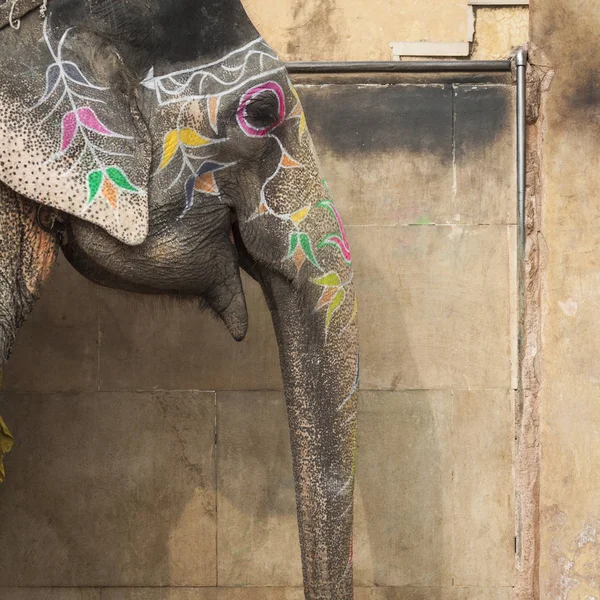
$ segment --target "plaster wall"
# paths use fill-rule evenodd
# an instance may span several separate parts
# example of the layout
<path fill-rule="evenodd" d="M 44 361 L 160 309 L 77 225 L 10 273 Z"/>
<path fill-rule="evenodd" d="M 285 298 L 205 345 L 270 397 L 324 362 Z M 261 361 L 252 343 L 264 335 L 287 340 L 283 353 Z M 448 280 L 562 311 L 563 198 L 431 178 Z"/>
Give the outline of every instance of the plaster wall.
<path fill-rule="evenodd" d="M 534 61 L 542 72 L 553 72 L 552 85 L 544 97 L 541 128 L 534 155 L 540 165 L 541 180 L 538 193 L 543 211 L 540 236 L 543 241 L 541 312 L 542 316 L 541 351 L 536 360 L 537 374 L 541 383 L 539 410 L 536 421 L 540 424 L 541 460 L 539 538 L 539 597 L 550 600 L 576 600 L 600 597 L 600 403 L 598 343 L 600 329 L 598 317 L 600 304 L 599 246 L 600 203 L 597 196 L 600 182 L 598 143 L 600 136 L 600 92 L 598 72 L 600 13 L 597 2 L 591 0 L 575 3 L 564 0 L 546 0 L 532 3 L 532 40 L 546 56 L 536 51 Z"/>
<path fill-rule="evenodd" d="M 509 76 L 494 76 L 483 82 L 430 78 L 396 79 L 394 84 L 305 81 L 298 85 L 325 172 L 347 222 L 361 304 L 362 388 L 356 494 L 356 580 L 358 600 L 510 600 L 514 581 L 514 524 L 513 461 L 515 362 L 515 91 Z M 270 319 L 257 287 L 246 281 L 251 323 L 247 341 L 236 345 L 218 322 L 188 306 L 100 289 L 86 282 L 61 260 L 5 371 L 2 412 L 18 441 L 6 461 L 8 477 L 0 492 L 0 599 L 14 600 L 301 600 L 301 578 L 289 444 L 276 347 Z"/>
<path fill-rule="evenodd" d="M 296 61 L 392 60 L 389 42 L 471 42 L 471 57 L 479 59 L 507 58 L 513 48 L 526 42 L 528 38 L 528 6 L 474 6 L 467 0 L 364 0 L 318 0 L 300 3 L 296 0 L 243 0 L 244 5 L 260 32 L 285 60 Z"/>

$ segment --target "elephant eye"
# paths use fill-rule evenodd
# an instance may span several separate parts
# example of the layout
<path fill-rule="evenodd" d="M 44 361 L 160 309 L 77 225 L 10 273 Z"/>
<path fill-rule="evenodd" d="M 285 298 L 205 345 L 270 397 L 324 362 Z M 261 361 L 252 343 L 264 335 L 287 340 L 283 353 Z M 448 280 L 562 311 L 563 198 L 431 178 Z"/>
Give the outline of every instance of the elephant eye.
<path fill-rule="evenodd" d="M 250 137 L 263 137 L 282 123 L 285 118 L 285 97 L 282 87 L 273 81 L 251 88 L 242 98 L 237 113 L 237 120 L 241 129 Z"/>

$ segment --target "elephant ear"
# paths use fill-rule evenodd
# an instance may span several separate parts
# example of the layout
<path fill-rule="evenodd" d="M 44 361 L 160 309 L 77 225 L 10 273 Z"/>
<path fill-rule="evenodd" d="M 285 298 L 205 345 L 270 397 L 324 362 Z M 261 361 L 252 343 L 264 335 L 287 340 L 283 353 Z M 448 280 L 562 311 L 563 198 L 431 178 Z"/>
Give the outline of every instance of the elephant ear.
<path fill-rule="evenodd" d="M 21 19 L 21 28 L 17 31 L 10 27 L 0 30 L 0 180 L 22 195 L 95 224 L 126 244 L 135 245 L 144 241 L 148 232 L 148 182 L 151 159 L 151 144 L 149 135 L 133 101 L 137 82 L 130 81 L 116 51 L 104 40 L 99 40 L 84 29 L 53 26 L 51 16 L 43 22 L 36 11 Z"/>

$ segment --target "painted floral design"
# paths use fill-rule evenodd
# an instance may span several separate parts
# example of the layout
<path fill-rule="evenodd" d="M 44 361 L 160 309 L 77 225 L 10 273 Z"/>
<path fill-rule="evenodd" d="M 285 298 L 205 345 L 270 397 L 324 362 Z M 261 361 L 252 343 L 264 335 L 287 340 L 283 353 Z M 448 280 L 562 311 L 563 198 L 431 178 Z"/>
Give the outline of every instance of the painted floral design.
<path fill-rule="evenodd" d="M 108 138 L 133 139 L 112 131 L 99 118 L 93 105 L 106 104 L 100 95 L 109 89 L 94 84 L 83 73 L 77 63 L 64 59 L 63 50 L 66 41 L 72 30 L 68 29 L 63 35 L 55 50 L 49 36 L 47 22 L 45 20 L 43 32 L 45 42 L 54 61 L 46 68 L 46 85 L 44 93 L 36 105 L 31 110 L 38 109 L 54 102 L 41 122 L 46 122 L 60 110 L 64 110 L 61 120 L 61 131 L 60 148 L 47 162 L 64 162 L 70 164 L 60 176 L 65 177 L 81 167 L 86 173 L 87 193 L 87 202 L 84 213 L 91 207 L 98 197 L 102 196 L 118 216 L 120 193 L 139 194 L 138 188 L 132 184 L 122 167 L 115 163 L 117 158 L 133 155 L 115 151 L 103 146 L 100 141 L 103 137 Z"/>
<path fill-rule="evenodd" d="M 316 206 L 327 209 L 335 218 L 338 224 L 339 229 L 339 233 L 331 234 L 322 239 L 318 244 L 318 248 L 329 246 L 337 247 L 340 251 L 346 263 L 350 265 L 352 262 L 351 252 L 345 229 L 340 215 L 337 209 L 331 200 L 323 200 Z"/>
<path fill-rule="evenodd" d="M 272 174 L 262 182 L 258 206 L 250 220 L 266 217 L 276 218 L 289 226 L 288 249 L 282 260 L 292 262 L 298 274 L 308 264 L 322 274 L 310 280 L 323 289 L 315 310 L 325 310 L 325 327 L 327 332 L 336 314 L 348 299 L 351 280 L 343 281 L 339 273 L 325 271 L 318 253 L 330 247 L 339 251 L 345 263 L 351 265 L 351 253 L 345 229 L 340 215 L 330 198 L 331 194 L 324 180 L 325 198 L 315 205 L 308 204 L 288 213 L 280 213 L 270 203 L 267 191 L 270 184 L 285 170 L 306 168 L 284 145 L 276 131 L 285 121 L 297 121 L 299 144 L 307 132 L 306 117 L 298 94 L 288 77 L 286 86 L 273 77 L 286 69 L 261 38 L 211 63 L 157 77 L 151 70 L 142 85 L 156 93 L 158 105 L 162 107 L 176 106 L 178 111 L 175 125 L 164 135 L 161 160 L 156 172 L 179 166 L 168 187 L 181 186 L 185 193 L 186 202 L 182 217 L 192 208 L 196 192 L 219 197 L 220 191 L 215 174 L 219 171 L 233 166 L 238 163 L 222 164 L 211 157 L 211 147 L 229 140 L 219 136 L 219 111 L 225 97 L 242 90 L 235 115 L 238 127 L 248 137 L 272 140 L 279 148 L 279 160 Z M 253 124 L 247 108 L 254 99 L 269 93 L 275 98 L 275 118 L 268 127 L 261 128 Z M 314 240 L 304 222 L 315 209 L 327 211 L 337 224 L 335 230 L 318 241 Z M 196 119 L 189 118 L 189 114 L 197 114 L 199 109 L 215 135 L 207 135 L 206 129 L 201 132 L 190 126 Z M 352 324 L 356 316 L 356 304 L 347 327 Z M 290 110 L 286 104 L 291 92 L 293 103 Z"/>
<path fill-rule="evenodd" d="M 221 143 L 227 140 L 216 138 L 209 138 L 205 137 L 193 129 L 182 125 L 184 111 L 183 107 L 178 119 L 178 128 L 170 131 L 164 136 L 162 157 L 158 172 L 167 168 L 178 155 L 181 161 L 180 171 L 170 184 L 169 189 L 183 182 L 186 199 L 185 207 L 181 217 L 188 213 L 193 206 L 195 191 L 214 196 L 220 196 L 220 191 L 215 176 L 216 172 L 229 167 L 235 163 L 225 164 L 211 160 L 204 154 L 199 155 L 193 151 L 201 150 L 214 144 Z"/>

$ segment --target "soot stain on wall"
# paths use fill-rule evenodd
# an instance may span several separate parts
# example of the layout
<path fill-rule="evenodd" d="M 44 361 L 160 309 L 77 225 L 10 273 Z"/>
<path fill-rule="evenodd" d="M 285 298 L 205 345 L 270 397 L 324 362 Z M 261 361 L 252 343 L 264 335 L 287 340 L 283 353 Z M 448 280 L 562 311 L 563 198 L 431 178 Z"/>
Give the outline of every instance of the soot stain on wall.
<path fill-rule="evenodd" d="M 472 153 L 483 147 L 492 145 L 500 133 L 506 130 L 512 126 L 511 121 L 516 118 L 511 97 L 515 96 L 515 89 L 510 87 L 458 86 L 455 90 L 454 110 L 455 114 L 456 144 L 456 154 L 457 160 L 468 160 Z"/>
<path fill-rule="evenodd" d="M 457 86 L 455 101 L 452 96 L 456 92 L 451 85 L 399 85 L 377 86 L 336 85 L 320 87 L 300 87 L 299 91 L 305 108 L 310 129 L 318 146 L 339 154 L 361 155 L 403 151 L 433 155 L 444 162 L 453 160 L 454 116 L 467 129 L 456 137 L 465 140 L 456 151 L 465 153 L 467 146 L 471 150 L 492 144 L 500 132 L 511 126 L 510 121 L 513 117 L 510 94 L 515 92 L 509 87 Z"/>
<path fill-rule="evenodd" d="M 587 9 L 576 3 L 568 7 L 554 0 L 547 0 L 548 9 L 532 11 L 533 25 L 537 31 L 536 39 L 547 43 L 538 43 L 545 52 L 552 54 L 552 68 L 560 77 L 569 91 L 552 100 L 564 115 L 571 123 L 575 116 L 586 127 L 591 120 L 596 124 L 600 123 L 600 69 L 590 67 L 589 57 L 597 57 L 600 53 L 600 39 L 594 27 L 595 23 L 593 19 L 587 19 L 582 17 Z M 561 48 L 561 52 L 552 52 L 552 47 Z M 593 7 L 594 3 L 583 3 Z M 569 26 L 565 27 L 566 22 Z"/>
<path fill-rule="evenodd" d="M 407 149 L 413 152 L 429 152 L 452 160 L 452 103 L 450 86 L 372 86 L 341 85 L 336 87 L 308 88 L 300 90 L 310 129 L 316 139 L 324 142 L 329 149 L 340 154 L 368 154 Z"/>

